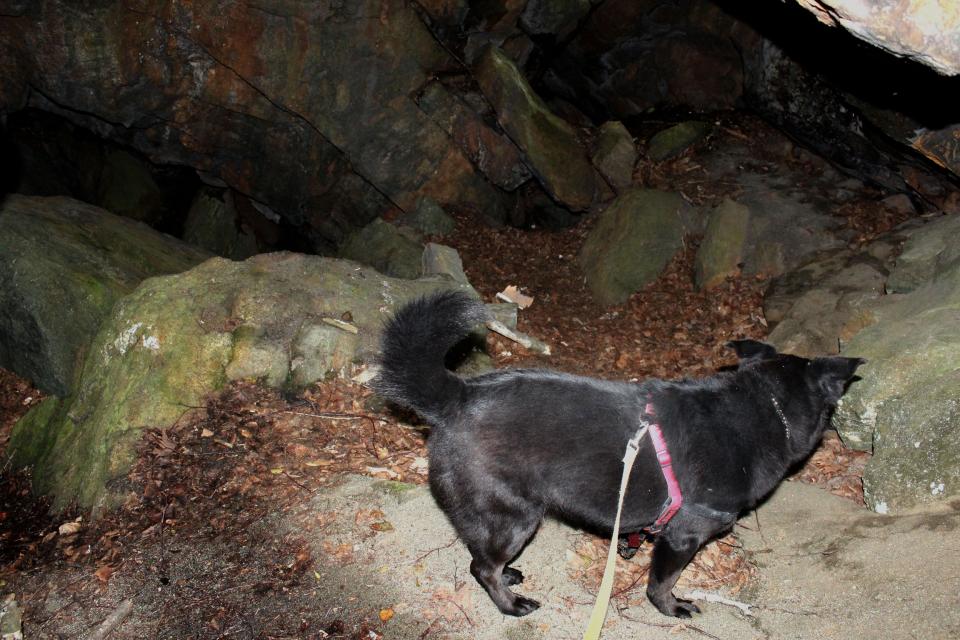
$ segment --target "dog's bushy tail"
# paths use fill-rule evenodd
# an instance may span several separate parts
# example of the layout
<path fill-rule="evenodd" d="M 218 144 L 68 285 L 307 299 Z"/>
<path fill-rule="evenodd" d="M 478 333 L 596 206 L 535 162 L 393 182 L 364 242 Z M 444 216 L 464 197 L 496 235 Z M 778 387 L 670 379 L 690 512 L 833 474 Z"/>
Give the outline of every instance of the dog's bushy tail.
<path fill-rule="evenodd" d="M 417 299 L 401 308 L 386 325 L 382 338 L 381 369 L 372 386 L 379 395 L 400 405 L 414 409 L 432 424 L 441 423 L 447 408 L 457 404 L 464 382 L 445 367 L 444 360 L 451 348 L 470 333 L 475 327 L 489 318 L 484 305 L 462 293 L 449 291 L 434 294 Z"/>

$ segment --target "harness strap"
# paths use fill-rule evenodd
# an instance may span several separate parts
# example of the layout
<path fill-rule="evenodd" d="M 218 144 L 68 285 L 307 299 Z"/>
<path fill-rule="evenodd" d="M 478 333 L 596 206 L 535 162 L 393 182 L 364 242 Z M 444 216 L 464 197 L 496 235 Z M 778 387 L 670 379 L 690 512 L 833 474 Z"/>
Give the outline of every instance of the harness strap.
<path fill-rule="evenodd" d="M 673 470 L 672 461 L 666 442 L 659 424 L 652 421 L 649 425 L 649 432 L 665 482 L 667 486 L 668 497 L 660 514 L 652 526 L 646 529 L 651 533 L 659 533 L 679 510 L 683 503 L 683 498 L 679 483 Z M 645 413 L 651 416 L 656 415 L 651 401 L 645 406 Z"/>
<path fill-rule="evenodd" d="M 650 530 L 652 532 L 661 530 L 679 510 L 683 503 L 683 496 L 677 479 L 673 470 L 671 458 L 661 431 L 659 425 L 653 424 L 649 430 L 650 435 L 655 447 L 657 455 L 668 491 L 668 499 L 661 513 Z"/>

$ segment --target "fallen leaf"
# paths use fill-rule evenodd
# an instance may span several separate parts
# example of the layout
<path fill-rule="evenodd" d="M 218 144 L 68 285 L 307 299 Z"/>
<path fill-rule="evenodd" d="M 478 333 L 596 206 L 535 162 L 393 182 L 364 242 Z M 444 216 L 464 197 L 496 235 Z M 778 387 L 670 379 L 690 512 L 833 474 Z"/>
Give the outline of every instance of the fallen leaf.
<path fill-rule="evenodd" d="M 401 476 L 396 472 L 388 468 L 382 467 L 377 467 L 370 466 L 366 467 L 367 474 L 368 473 L 376 477 L 385 476 L 389 479 L 397 479 Z"/>
<path fill-rule="evenodd" d="M 82 526 L 79 518 L 77 520 L 65 523 L 61 525 L 58 529 L 58 533 L 62 536 L 67 536 L 75 534 L 79 532 Z"/>
<path fill-rule="evenodd" d="M 99 581 L 106 584 L 114 571 L 114 568 L 109 565 L 104 565 L 95 571 L 94 575 Z"/>
<path fill-rule="evenodd" d="M 527 309 L 533 302 L 535 298 L 522 294 L 516 285 L 509 285 L 502 291 L 495 295 L 499 299 L 516 304 L 521 309 Z"/>
<path fill-rule="evenodd" d="M 380 609 L 379 616 L 382 622 L 386 622 L 390 620 L 394 615 L 394 611 L 390 608 Z"/>

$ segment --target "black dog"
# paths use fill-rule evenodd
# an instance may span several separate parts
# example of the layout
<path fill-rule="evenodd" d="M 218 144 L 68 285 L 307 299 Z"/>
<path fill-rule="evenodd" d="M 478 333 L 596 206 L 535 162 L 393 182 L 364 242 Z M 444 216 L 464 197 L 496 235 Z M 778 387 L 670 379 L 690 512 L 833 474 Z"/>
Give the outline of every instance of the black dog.
<path fill-rule="evenodd" d="M 688 617 L 699 608 L 671 594 L 681 571 L 705 542 L 730 528 L 739 513 L 759 503 L 818 443 L 835 406 L 863 359 L 839 357 L 808 359 L 777 353 L 772 346 L 748 340 L 729 343 L 741 359 L 738 369 L 704 379 L 673 382 L 653 380 L 638 384 L 607 381 L 542 370 L 503 370 L 464 380 L 444 367 L 446 353 L 487 317 L 484 305 L 458 293 L 443 293 L 420 299 L 401 309 L 384 329 L 382 369 L 374 386 L 383 397 L 417 411 L 434 427 L 429 437 L 431 490 L 472 555 L 471 572 L 503 613 L 522 617 L 540 605 L 506 588 L 524 580 L 521 572 L 507 566 L 525 547 L 546 514 L 607 534 L 612 530 L 625 447 L 645 416 L 660 425 L 683 496 L 683 506 L 656 537 L 647 591 L 649 599 L 666 616 Z M 668 490 L 649 435 L 642 439 L 624 503 L 621 533 L 640 532 L 659 519 Z M 656 418 L 643 413 L 649 402 Z"/>

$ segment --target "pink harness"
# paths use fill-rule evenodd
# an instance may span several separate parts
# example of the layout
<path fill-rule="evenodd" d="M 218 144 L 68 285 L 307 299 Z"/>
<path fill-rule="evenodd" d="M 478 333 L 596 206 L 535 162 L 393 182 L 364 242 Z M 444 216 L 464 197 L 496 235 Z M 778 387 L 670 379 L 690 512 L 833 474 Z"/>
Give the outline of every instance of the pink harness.
<path fill-rule="evenodd" d="M 658 517 L 653 525 L 644 528 L 649 533 L 654 534 L 659 533 L 679 510 L 683 503 L 683 498 L 679 483 L 674 472 L 670 455 L 660 426 L 655 422 L 648 422 L 644 416 L 655 416 L 653 403 L 648 401 L 644 409 L 644 415 L 640 419 L 641 426 L 646 426 L 655 450 L 662 474 L 667 485 L 668 497 Z M 628 537 L 628 544 L 632 547 L 640 547 L 640 533 L 630 533 Z"/>
<path fill-rule="evenodd" d="M 681 507 L 683 503 L 683 496 L 677 479 L 672 466 L 672 460 L 660 427 L 658 423 L 649 423 L 649 433 L 654 446 L 664 479 L 667 485 L 668 499 L 653 526 L 648 529 L 652 532 L 659 532 L 668 523 Z M 651 416 L 655 415 L 652 403 L 648 402 L 645 408 L 645 413 Z"/>

